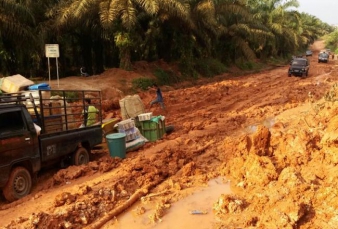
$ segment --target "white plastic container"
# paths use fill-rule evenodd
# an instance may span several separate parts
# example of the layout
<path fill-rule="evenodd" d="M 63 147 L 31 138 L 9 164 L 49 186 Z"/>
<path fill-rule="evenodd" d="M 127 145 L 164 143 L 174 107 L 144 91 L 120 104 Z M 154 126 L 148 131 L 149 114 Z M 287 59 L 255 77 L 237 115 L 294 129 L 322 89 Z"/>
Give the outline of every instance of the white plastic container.
<path fill-rule="evenodd" d="M 146 121 L 151 119 L 153 113 L 151 112 L 149 113 L 145 113 L 138 115 L 139 122 L 140 121 Z"/>

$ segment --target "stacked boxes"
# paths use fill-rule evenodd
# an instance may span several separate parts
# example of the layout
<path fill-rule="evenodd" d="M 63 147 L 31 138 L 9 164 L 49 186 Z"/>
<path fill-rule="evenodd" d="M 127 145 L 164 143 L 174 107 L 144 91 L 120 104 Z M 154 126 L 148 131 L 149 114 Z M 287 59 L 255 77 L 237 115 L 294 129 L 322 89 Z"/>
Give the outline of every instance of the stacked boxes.
<path fill-rule="evenodd" d="M 146 121 L 151 119 L 152 117 L 152 112 L 148 113 L 145 113 L 138 115 L 138 120 L 141 121 Z"/>
<path fill-rule="evenodd" d="M 134 140 L 138 137 L 137 134 L 137 129 L 135 128 L 135 124 L 134 120 L 130 119 L 126 119 L 128 120 L 124 120 L 118 123 L 117 124 L 119 133 L 125 133 L 126 135 L 126 141 L 128 142 Z"/>

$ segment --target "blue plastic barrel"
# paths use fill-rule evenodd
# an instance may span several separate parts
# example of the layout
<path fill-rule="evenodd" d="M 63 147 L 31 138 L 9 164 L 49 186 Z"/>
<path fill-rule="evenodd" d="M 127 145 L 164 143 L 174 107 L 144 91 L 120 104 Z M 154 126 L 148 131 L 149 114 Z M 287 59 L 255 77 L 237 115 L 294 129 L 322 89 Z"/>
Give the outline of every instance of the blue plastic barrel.
<path fill-rule="evenodd" d="M 126 158 L 126 134 L 122 133 L 114 133 L 106 135 L 106 142 L 107 142 L 111 158 L 112 157 Z"/>

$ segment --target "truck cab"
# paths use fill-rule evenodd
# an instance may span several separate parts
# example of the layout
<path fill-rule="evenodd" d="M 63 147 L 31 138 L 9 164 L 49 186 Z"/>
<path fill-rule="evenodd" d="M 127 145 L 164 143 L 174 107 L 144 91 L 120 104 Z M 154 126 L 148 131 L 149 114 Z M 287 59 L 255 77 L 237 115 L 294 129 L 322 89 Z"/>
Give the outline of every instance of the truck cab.
<path fill-rule="evenodd" d="M 291 63 L 289 67 L 288 74 L 289 77 L 293 76 L 291 75 L 298 76 L 308 76 L 308 73 L 310 65 L 308 59 L 306 58 L 294 58 Z"/>
<path fill-rule="evenodd" d="M 10 105 L 1 106 L 0 111 L 0 146 L 1 144 L 0 153 L 1 157 L 0 170 L 0 187 L 4 187 L 3 192 L 8 199 L 18 199 L 26 195 L 32 186 L 32 175 L 36 173 L 41 167 L 39 151 L 38 137 L 32 121 L 28 119 L 29 115 L 24 105 L 8 104 Z M 10 187 L 5 185 L 9 182 L 13 185 Z M 15 191 L 15 195 L 12 191 L 13 188 Z"/>

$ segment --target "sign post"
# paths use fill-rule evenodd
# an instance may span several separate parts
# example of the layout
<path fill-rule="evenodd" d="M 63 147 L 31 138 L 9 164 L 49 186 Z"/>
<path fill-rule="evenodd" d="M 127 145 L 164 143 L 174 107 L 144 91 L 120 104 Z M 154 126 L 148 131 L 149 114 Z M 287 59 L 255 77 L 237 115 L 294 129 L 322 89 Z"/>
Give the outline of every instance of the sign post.
<path fill-rule="evenodd" d="M 50 72 L 50 62 L 49 58 L 56 58 L 56 63 L 57 76 L 58 88 L 59 86 L 59 79 L 58 64 L 58 60 L 57 58 L 60 56 L 59 51 L 59 45 L 57 44 L 45 44 L 45 54 L 48 59 L 48 63 L 49 77 L 49 86 L 50 84 L 51 77 Z"/>

